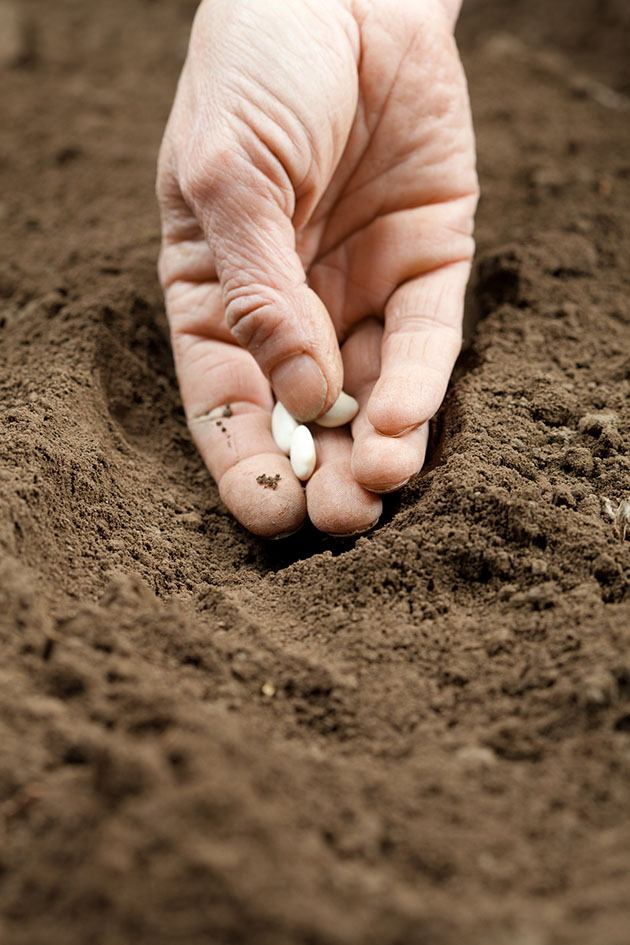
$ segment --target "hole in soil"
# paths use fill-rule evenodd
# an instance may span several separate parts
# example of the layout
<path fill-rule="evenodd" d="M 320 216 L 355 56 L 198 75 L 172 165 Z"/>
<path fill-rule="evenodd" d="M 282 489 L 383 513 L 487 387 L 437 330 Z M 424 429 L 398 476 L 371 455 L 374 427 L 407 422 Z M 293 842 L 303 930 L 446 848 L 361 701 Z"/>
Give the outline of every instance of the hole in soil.
<path fill-rule="evenodd" d="M 254 564 L 261 573 L 278 572 L 300 561 L 305 560 L 328 551 L 335 557 L 352 550 L 360 538 L 369 538 L 384 525 L 391 521 L 400 507 L 402 492 L 383 497 L 383 512 L 376 528 L 368 532 L 346 538 L 336 538 L 320 532 L 309 521 L 293 536 L 274 542 L 266 542 L 257 544 L 249 563 Z"/>
<path fill-rule="evenodd" d="M 295 535 L 277 542 L 260 543 L 253 549 L 249 562 L 263 573 L 278 572 L 300 561 L 305 560 L 328 551 L 334 556 L 339 556 L 353 549 L 360 538 L 369 538 L 392 520 L 406 503 L 407 490 L 403 488 L 400 492 L 383 496 L 383 513 L 374 531 L 344 539 L 324 535 L 308 523 Z M 465 306 L 463 350 L 454 368 L 451 380 L 451 386 L 477 365 L 477 354 L 470 348 L 476 327 L 482 316 L 477 280 L 473 280 L 468 287 Z M 416 482 L 441 465 L 444 449 L 445 426 L 444 421 L 444 410 L 440 410 L 430 427 L 430 433 L 425 462 Z M 418 498 L 410 498 L 415 502 Z"/>
<path fill-rule="evenodd" d="M 508 245 L 483 253 L 477 260 L 467 294 L 467 299 L 471 315 L 476 314 L 475 323 L 482 317 L 504 304 L 520 307 L 526 304 L 524 295 L 526 290 L 522 273 L 523 263 L 520 247 Z M 465 322 L 465 328 L 470 327 Z"/>
<path fill-rule="evenodd" d="M 103 317 L 109 331 L 104 332 L 100 342 L 100 377 L 107 408 L 113 421 L 128 442 L 145 452 L 162 454 L 164 441 L 171 432 L 171 420 L 173 413 L 171 394 L 175 395 L 176 385 L 170 349 L 157 324 L 157 320 L 150 310 L 142 314 L 136 304 L 131 315 L 117 314 Z"/>

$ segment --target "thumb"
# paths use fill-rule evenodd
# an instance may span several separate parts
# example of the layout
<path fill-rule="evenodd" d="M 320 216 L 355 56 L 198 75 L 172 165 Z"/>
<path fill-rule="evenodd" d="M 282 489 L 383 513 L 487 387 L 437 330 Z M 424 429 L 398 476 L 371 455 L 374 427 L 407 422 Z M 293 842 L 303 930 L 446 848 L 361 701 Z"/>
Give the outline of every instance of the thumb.
<path fill-rule="evenodd" d="M 342 386 L 342 361 L 334 328 L 327 310 L 315 292 L 307 285 L 305 272 L 295 248 L 295 232 L 290 216 L 293 212 L 294 196 L 290 185 L 278 187 L 249 160 L 231 150 L 203 161 L 203 170 L 187 188 L 187 198 L 195 211 L 213 255 L 216 272 L 222 288 L 227 323 L 235 340 L 252 354 L 271 383 L 277 397 L 295 417 L 303 421 L 312 420 L 327 410 L 337 398 Z"/>

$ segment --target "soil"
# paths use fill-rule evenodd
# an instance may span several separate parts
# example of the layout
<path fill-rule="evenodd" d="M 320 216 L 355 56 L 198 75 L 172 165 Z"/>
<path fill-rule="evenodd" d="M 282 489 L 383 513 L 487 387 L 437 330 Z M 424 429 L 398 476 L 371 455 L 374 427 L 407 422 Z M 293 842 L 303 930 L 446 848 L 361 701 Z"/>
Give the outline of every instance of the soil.
<path fill-rule="evenodd" d="M 0 940 L 6 945 L 237 945 L 627 945 L 630 920 L 630 630 L 628 542 L 606 513 L 628 491 L 630 223 L 629 17 L 625 4 L 564 0 L 550 4 L 469 2 L 460 29 L 477 125 L 483 197 L 478 220 L 478 257 L 469 303 L 478 320 L 437 422 L 427 469 L 389 503 L 384 524 L 368 536 L 340 543 L 306 530 L 286 542 L 264 543 L 246 534 L 227 514 L 191 443 L 179 403 L 155 269 L 159 240 L 153 185 L 155 155 L 185 49 L 193 0 L 15 0 L 0 3 L 2 119 L 0 126 L 0 354 Z"/>

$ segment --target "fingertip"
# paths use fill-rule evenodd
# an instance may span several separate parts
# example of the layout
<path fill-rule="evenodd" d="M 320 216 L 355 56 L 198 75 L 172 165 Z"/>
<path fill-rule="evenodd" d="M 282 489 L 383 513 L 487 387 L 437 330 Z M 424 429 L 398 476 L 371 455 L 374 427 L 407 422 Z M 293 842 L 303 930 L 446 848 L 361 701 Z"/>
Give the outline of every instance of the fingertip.
<path fill-rule="evenodd" d="M 294 476 L 287 456 L 275 453 L 261 453 L 239 461 L 225 472 L 219 483 L 219 490 L 222 500 L 237 520 L 252 533 L 264 538 L 277 538 L 295 532 L 302 524 L 306 516 L 306 500 L 303 488 Z"/>
<path fill-rule="evenodd" d="M 398 437 L 418 427 L 428 419 L 427 409 L 422 402 L 422 395 L 420 391 L 411 389 L 407 379 L 398 379 L 388 376 L 385 380 L 379 381 L 371 394 L 367 407 L 367 416 L 374 429 L 380 434 L 387 437 Z"/>
<path fill-rule="evenodd" d="M 382 435 L 375 431 L 369 432 L 357 438 L 354 443 L 351 462 L 352 474 L 362 487 L 376 493 L 387 493 L 402 487 L 407 481 L 421 469 L 424 459 L 428 434 L 428 424 L 398 438 Z"/>
<path fill-rule="evenodd" d="M 316 528 L 328 534 L 340 537 L 354 535 L 368 530 L 376 524 L 382 513 L 382 503 L 380 498 L 362 487 L 352 476 L 348 465 L 339 463 L 326 463 L 317 470 L 309 482 L 307 489 L 307 496 L 309 516 Z"/>
<path fill-rule="evenodd" d="M 402 436 L 420 427 L 430 419 L 439 407 L 444 395 L 443 389 L 434 384 L 432 378 L 427 376 L 419 377 L 420 371 L 417 367 L 406 370 L 402 367 L 398 374 L 383 373 L 375 385 L 367 404 L 367 418 L 376 431 L 384 436 Z"/>

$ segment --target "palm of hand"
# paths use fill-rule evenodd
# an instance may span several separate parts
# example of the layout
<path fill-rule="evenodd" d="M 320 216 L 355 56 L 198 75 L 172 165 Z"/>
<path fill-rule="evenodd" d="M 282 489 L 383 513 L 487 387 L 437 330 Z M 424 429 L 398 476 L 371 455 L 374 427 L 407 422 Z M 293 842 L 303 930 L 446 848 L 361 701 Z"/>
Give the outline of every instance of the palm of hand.
<path fill-rule="evenodd" d="M 354 97 L 348 78 L 348 45 L 330 58 L 327 90 L 340 104 L 330 117 L 321 114 L 322 89 L 312 76 L 287 107 L 285 89 L 265 89 L 246 118 L 247 128 L 281 161 L 281 174 L 246 142 L 247 158 L 272 184 L 295 237 L 295 261 L 277 256 L 268 283 L 294 280 L 297 267 L 326 308 L 342 347 L 345 389 L 359 398 L 361 410 L 349 431 L 318 432 L 319 468 L 305 490 L 309 514 L 319 527 L 338 534 L 369 528 L 380 512 L 380 500 L 373 493 L 392 490 L 421 467 L 428 420 L 441 401 L 459 345 L 463 297 L 472 251 L 472 221 L 476 200 L 473 141 L 464 83 L 451 37 L 446 30 L 390 28 L 382 5 L 374 16 L 368 3 L 358 26 L 360 65 L 354 58 Z M 162 271 L 182 392 L 194 437 L 229 506 L 241 521 L 263 535 L 291 530 L 304 516 L 304 497 L 268 436 L 268 412 L 272 402 L 270 387 L 251 355 L 266 367 L 260 351 L 274 334 L 265 304 L 240 308 L 243 282 L 228 272 L 236 241 L 248 242 L 239 226 L 223 242 L 212 238 L 226 223 L 220 210 L 212 214 L 213 194 L 202 195 L 210 209 L 205 221 L 199 193 L 174 176 L 161 173 L 171 197 L 166 219 Z M 273 115 L 279 101 L 298 122 L 301 134 L 287 133 L 298 145 L 283 152 L 259 116 Z M 253 474 L 273 456 L 286 487 L 263 502 Z M 229 400 L 235 403 L 229 446 L 207 417 L 208 409 Z M 238 309 L 233 321 L 234 334 L 253 354 L 236 346 L 225 322 L 225 307 Z M 247 256 L 265 255 L 255 236 Z M 264 220 L 269 207 L 264 197 L 257 217 Z M 300 153 L 299 140 L 308 142 L 313 154 Z M 266 222 L 270 229 L 277 225 L 273 212 Z M 296 60 L 304 53 L 297 38 Z M 261 61 L 270 53 L 262 44 Z M 347 18 L 340 27 L 347 36 Z"/>

